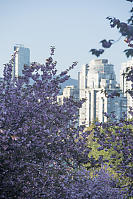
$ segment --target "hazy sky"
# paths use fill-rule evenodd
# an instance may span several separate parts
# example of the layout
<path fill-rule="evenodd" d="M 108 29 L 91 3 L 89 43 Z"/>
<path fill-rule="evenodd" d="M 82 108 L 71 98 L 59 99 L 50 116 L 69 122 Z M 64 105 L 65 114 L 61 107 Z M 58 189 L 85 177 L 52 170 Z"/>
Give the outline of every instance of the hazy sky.
<path fill-rule="evenodd" d="M 126 21 L 130 15 L 129 11 L 131 8 L 131 3 L 125 0 L 0 0 L 0 71 L 0 77 L 3 73 L 3 64 L 8 62 L 13 51 L 13 46 L 16 44 L 22 44 L 26 47 L 30 48 L 31 56 L 31 61 L 35 61 L 43 63 L 49 55 L 51 45 L 56 46 L 55 59 L 57 62 L 57 68 L 60 72 L 71 65 L 73 61 L 78 61 L 78 66 L 70 73 L 71 77 L 77 79 L 78 77 L 78 72 L 83 64 L 89 63 L 91 60 L 97 58 L 89 53 L 90 48 L 101 48 L 101 44 L 98 42 L 105 38 L 117 40 L 120 35 L 116 29 L 110 29 L 109 22 L 106 18 L 108 16 L 113 16 L 120 19 L 122 21 Z M 121 63 L 127 61 L 127 59 L 123 51 L 127 47 L 123 37 L 120 42 L 116 43 L 112 48 L 107 50 L 100 58 L 107 58 L 111 63 L 115 65 L 115 70 L 118 77 Z"/>

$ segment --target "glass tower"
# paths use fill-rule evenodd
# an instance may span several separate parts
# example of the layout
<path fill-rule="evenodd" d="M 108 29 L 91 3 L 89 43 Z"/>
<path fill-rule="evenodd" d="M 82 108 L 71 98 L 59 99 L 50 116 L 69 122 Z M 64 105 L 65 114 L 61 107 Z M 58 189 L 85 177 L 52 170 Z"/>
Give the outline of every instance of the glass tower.
<path fill-rule="evenodd" d="M 13 76 L 14 79 L 14 77 L 19 78 L 17 77 L 22 76 L 22 71 L 24 67 L 24 65 L 28 65 L 29 67 L 30 63 L 30 52 L 29 48 L 26 48 L 22 45 L 18 44 L 14 46 L 14 48 L 15 60 L 13 68 L 13 74 L 12 72 Z"/>

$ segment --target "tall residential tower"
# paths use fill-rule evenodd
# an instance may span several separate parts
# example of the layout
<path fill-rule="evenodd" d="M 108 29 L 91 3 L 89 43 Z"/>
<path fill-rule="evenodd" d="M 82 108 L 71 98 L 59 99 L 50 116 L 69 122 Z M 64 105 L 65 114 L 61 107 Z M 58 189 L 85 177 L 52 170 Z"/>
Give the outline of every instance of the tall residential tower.
<path fill-rule="evenodd" d="M 80 73 L 79 74 L 79 97 L 80 99 L 85 98 L 86 100 L 79 112 L 79 125 L 84 124 L 88 127 L 93 121 L 98 120 L 102 122 L 108 121 L 104 114 L 105 112 L 110 114 L 112 112 L 116 113 L 115 114 L 117 119 L 120 119 L 122 112 L 126 112 L 126 99 L 123 95 L 116 81 L 116 76 L 114 70 L 114 66 L 111 64 L 109 64 L 107 59 L 95 59 L 97 60 L 92 60 L 90 63 L 83 66 Z M 110 98 L 106 97 L 112 92 L 116 92 L 119 93 L 119 97 Z"/>
<path fill-rule="evenodd" d="M 127 99 L 127 116 L 128 118 L 132 118 L 133 117 L 129 114 L 130 108 L 131 107 L 133 107 L 133 99 L 127 91 L 131 89 L 132 89 L 132 83 L 131 81 L 127 81 L 126 76 L 126 72 L 127 74 L 130 70 L 132 66 L 133 68 L 133 59 L 130 60 L 124 63 L 122 63 L 120 73 L 120 86 L 122 91 L 124 95 Z"/>

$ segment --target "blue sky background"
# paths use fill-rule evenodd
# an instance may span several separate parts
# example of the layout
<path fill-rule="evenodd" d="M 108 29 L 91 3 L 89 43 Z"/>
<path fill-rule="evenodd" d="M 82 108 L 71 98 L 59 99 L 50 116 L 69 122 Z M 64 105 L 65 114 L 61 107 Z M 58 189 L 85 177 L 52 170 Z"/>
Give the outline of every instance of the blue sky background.
<path fill-rule="evenodd" d="M 78 66 L 74 70 L 70 72 L 71 77 L 77 79 L 78 77 L 78 72 L 83 64 L 89 63 L 91 60 L 97 58 L 89 53 L 90 48 L 101 48 L 99 41 L 105 38 L 107 39 L 118 39 L 120 35 L 116 29 L 110 29 L 109 22 L 106 18 L 108 16 L 113 16 L 120 19 L 122 21 L 126 21 L 130 16 L 129 9 L 130 11 L 132 3 L 125 0 L 0 0 L 0 77 L 3 73 L 3 64 L 8 62 L 13 51 L 13 46 L 16 44 L 24 44 L 24 46 L 30 48 L 31 56 L 31 61 L 35 61 L 43 63 L 49 55 L 51 45 L 56 46 L 55 56 L 54 56 L 57 61 L 57 68 L 59 72 L 69 67 L 73 61 L 78 61 Z M 119 79 L 119 72 L 121 63 L 127 61 L 127 59 L 123 51 L 127 47 L 123 37 L 120 42 L 116 43 L 101 56 L 101 58 L 107 58 L 111 63 L 115 65 L 115 70 L 117 74 L 117 79 Z"/>

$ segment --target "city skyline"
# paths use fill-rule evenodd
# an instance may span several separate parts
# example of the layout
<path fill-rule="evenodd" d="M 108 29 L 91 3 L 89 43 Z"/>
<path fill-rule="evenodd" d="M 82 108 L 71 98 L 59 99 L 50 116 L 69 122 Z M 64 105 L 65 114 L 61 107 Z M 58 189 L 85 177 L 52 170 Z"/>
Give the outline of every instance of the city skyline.
<path fill-rule="evenodd" d="M 70 72 L 71 77 L 78 80 L 78 73 L 80 70 L 81 65 L 88 63 L 91 60 L 96 58 L 89 53 L 90 48 L 101 48 L 99 41 L 105 38 L 117 40 L 120 36 L 117 30 L 110 28 L 109 23 L 106 19 L 107 16 L 113 16 L 118 18 L 122 21 L 126 21 L 130 15 L 129 11 L 131 7 L 130 2 L 119 0 L 117 2 L 114 0 L 108 2 L 104 0 L 98 1 L 88 1 L 84 0 L 84 2 L 74 0 L 65 2 L 59 0 L 55 1 L 46 1 L 38 0 L 40 1 L 23 0 L 22 2 L 14 0 L 12 1 L 6 0 L 8 1 L 0 1 L 0 17 L 1 35 L 0 40 L 1 44 L 0 49 L 0 76 L 2 76 L 4 66 L 2 65 L 9 61 L 11 57 L 13 46 L 17 43 L 21 43 L 30 48 L 31 54 L 31 61 L 36 61 L 41 63 L 45 62 L 45 60 L 49 55 L 51 45 L 55 45 L 56 49 L 54 59 L 57 60 L 57 69 L 59 72 L 69 67 L 73 61 L 78 61 L 78 66 L 74 70 Z M 111 49 L 106 50 L 105 54 L 100 57 L 101 58 L 108 59 L 115 67 L 115 71 L 117 75 L 117 80 L 119 79 L 120 63 L 128 61 L 125 55 L 122 51 L 127 48 L 127 44 L 124 41 L 124 36 L 120 42 L 115 44 Z M 118 50 L 122 53 L 117 54 Z"/>
<path fill-rule="evenodd" d="M 86 100 L 82 106 L 79 111 L 79 123 L 80 125 L 85 122 L 86 125 L 90 125 L 94 121 L 97 119 L 101 122 L 108 121 L 104 114 L 105 113 L 109 114 L 113 112 L 118 120 L 120 119 L 123 113 L 127 114 L 128 118 L 130 118 L 128 113 L 130 109 L 128 108 L 133 105 L 133 101 L 131 97 L 126 91 L 131 88 L 131 82 L 128 82 L 123 74 L 126 72 L 127 68 L 132 67 L 133 59 L 127 62 L 121 64 L 120 77 L 120 86 L 117 82 L 113 64 L 109 63 L 107 59 L 92 59 L 88 64 L 82 65 L 80 72 L 78 74 L 78 86 L 70 85 L 70 84 L 63 89 L 63 93 L 57 97 L 58 104 L 63 104 L 64 97 L 68 98 L 71 96 L 75 98 L 75 100 L 82 100 L 84 97 Z M 15 62 L 13 66 L 12 77 L 13 79 L 23 76 L 22 72 L 25 64 L 26 65 L 30 66 L 30 49 L 22 45 L 18 44 L 14 47 Z M 116 97 L 107 97 L 113 94 L 114 92 Z"/>
<path fill-rule="evenodd" d="M 121 72 L 120 85 L 117 83 L 113 65 L 108 63 L 108 59 L 97 59 L 95 60 L 91 60 L 89 64 L 83 65 L 79 73 L 79 88 L 75 87 L 72 85 L 67 86 L 63 89 L 63 93 L 57 97 L 57 101 L 61 106 L 63 103 L 63 99 L 68 98 L 72 96 L 75 100 L 81 100 L 84 98 L 86 99 L 79 111 L 79 125 L 84 124 L 87 126 L 91 125 L 94 121 L 98 120 L 100 122 L 105 122 L 108 120 L 108 116 L 112 113 L 116 119 L 118 122 L 122 117 L 127 115 L 127 118 L 131 118 L 131 115 L 129 113 L 129 107 L 133 105 L 133 101 L 130 95 L 125 91 L 131 88 L 131 82 L 126 80 L 126 77 L 121 74 L 126 72 L 127 68 L 132 67 L 133 59 L 121 65 Z"/>

